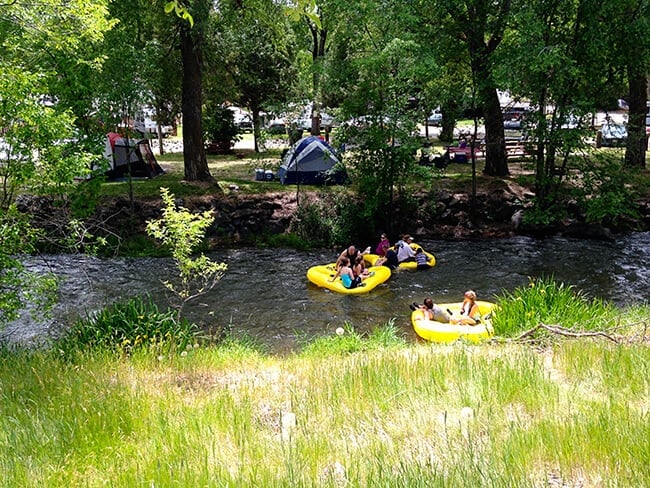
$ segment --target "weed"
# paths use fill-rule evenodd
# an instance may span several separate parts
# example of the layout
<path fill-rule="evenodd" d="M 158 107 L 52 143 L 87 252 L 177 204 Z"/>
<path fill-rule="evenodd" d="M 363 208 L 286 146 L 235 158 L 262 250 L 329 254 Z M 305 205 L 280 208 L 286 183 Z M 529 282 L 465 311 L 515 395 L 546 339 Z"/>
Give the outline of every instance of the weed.
<path fill-rule="evenodd" d="M 493 324 L 497 335 L 508 337 L 513 337 L 541 323 L 566 326 L 575 324 L 579 330 L 603 330 L 612 323 L 615 313 L 614 306 L 597 299 L 590 300 L 581 290 L 577 290 L 572 286 L 557 282 L 550 277 L 542 277 L 537 279 L 531 278 L 528 285 L 516 288 L 513 292 L 506 291 L 497 299 L 498 311 L 494 317 Z"/>
<path fill-rule="evenodd" d="M 150 298 L 134 297 L 125 302 L 115 303 L 85 318 L 77 320 L 56 344 L 57 349 L 68 353 L 76 350 L 93 349 L 117 351 L 129 354 L 135 350 L 142 349 L 156 352 L 181 351 L 198 340 L 198 329 L 196 325 L 183 320 L 177 322 L 174 310 L 160 311 Z"/>

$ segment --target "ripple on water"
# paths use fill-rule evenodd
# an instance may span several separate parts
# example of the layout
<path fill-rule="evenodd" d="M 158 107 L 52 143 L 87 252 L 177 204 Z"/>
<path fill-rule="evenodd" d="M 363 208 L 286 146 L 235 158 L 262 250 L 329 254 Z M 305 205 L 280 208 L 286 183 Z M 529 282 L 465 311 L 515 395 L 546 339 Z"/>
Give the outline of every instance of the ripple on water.
<path fill-rule="evenodd" d="M 650 233 L 639 233 L 611 242 L 589 241 L 557 237 L 540 240 L 524 237 L 505 239 L 466 241 L 427 241 L 420 243 L 436 256 L 437 264 L 433 269 L 422 272 L 398 271 L 384 284 L 367 294 L 349 296 L 318 288 L 306 280 L 306 270 L 311 266 L 335 261 L 337 253 L 327 250 L 307 251 L 244 248 L 215 252 L 210 258 L 228 263 L 228 271 L 214 291 L 187 306 L 188 317 L 206 327 L 222 327 L 231 323 L 235 332 L 247 333 L 278 351 L 290 349 L 303 339 L 333 332 L 348 322 L 363 331 L 393 319 L 407 337 L 413 337 L 410 325 L 408 304 L 430 295 L 437 302 L 459 301 L 465 288 L 473 288 L 479 293 L 479 298 L 489 300 L 497 295 L 528 283 L 530 277 L 550 277 L 575 286 L 591 296 L 609 300 L 619 305 L 650 300 L 650 269 Z M 47 256 L 25 260 L 29 269 L 38 272 L 52 271 L 61 278 L 60 301 L 51 320 L 39 321 L 24 316 L 6 329 L 1 336 L 16 343 L 35 343 L 54 333 L 73 317 L 91 312 L 117 300 L 148 293 L 162 306 L 166 303 L 162 280 L 174 278 L 175 272 L 172 260 L 163 258 L 121 259 L 105 259 L 83 256 Z"/>

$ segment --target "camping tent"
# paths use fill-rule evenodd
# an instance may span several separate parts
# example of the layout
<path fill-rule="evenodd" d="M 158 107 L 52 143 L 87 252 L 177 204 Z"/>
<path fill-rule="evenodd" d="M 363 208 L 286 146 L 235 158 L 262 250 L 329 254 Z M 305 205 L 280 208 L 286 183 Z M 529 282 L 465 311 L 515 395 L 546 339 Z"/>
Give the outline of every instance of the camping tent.
<path fill-rule="evenodd" d="M 109 164 L 109 168 L 105 175 L 110 179 L 116 179 L 126 177 L 130 173 L 132 177 L 145 177 L 152 178 L 165 172 L 158 163 L 154 155 L 147 139 L 137 140 L 131 140 L 123 138 L 117 133 L 112 132 L 107 135 L 106 148 L 104 155 L 108 160 Z"/>
<path fill-rule="evenodd" d="M 321 138 L 313 136 L 308 136 L 301 139 L 290 148 L 284 158 L 278 173 L 279 178 L 282 184 L 339 184 L 343 183 L 348 179 L 345 170 L 341 168 L 341 161 L 335 150 Z"/>

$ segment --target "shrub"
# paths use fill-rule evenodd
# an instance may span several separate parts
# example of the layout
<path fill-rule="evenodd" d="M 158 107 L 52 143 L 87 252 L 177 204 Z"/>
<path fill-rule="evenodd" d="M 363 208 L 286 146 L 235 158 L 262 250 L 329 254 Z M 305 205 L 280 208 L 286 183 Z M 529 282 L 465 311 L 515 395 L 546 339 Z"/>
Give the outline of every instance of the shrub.
<path fill-rule="evenodd" d="M 193 214 L 183 207 L 177 207 L 173 195 L 164 187 L 160 189 L 164 206 L 162 219 L 148 221 L 146 231 L 151 236 L 161 241 L 163 245 L 170 249 L 179 273 L 178 284 L 167 280 L 163 283 L 178 301 L 177 310 L 177 318 L 179 322 L 184 307 L 188 302 L 211 291 L 219 283 L 227 268 L 226 263 L 217 263 L 202 254 L 195 257 L 193 252 L 201 243 L 205 235 L 205 230 L 214 222 L 214 217 L 209 210 L 198 214 Z"/>
<path fill-rule="evenodd" d="M 531 278 L 528 286 L 517 287 L 513 292 L 504 291 L 502 297 L 497 297 L 498 312 L 494 314 L 493 324 L 497 335 L 513 337 L 540 324 L 567 326 L 575 324 L 580 324 L 578 328 L 582 330 L 601 330 L 605 329 L 613 317 L 615 309 L 609 304 L 597 299 L 589 299 L 586 294 L 572 286 L 557 282 L 550 278 L 543 277 L 536 279 Z"/>
<path fill-rule="evenodd" d="M 125 302 L 115 303 L 85 318 L 77 320 L 69 330 L 58 340 L 56 345 L 59 350 L 66 352 L 88 349 L 100 349 L 120 352 L 129 354 L 135 350 L 148 350 L 159 353 L 164 353 L 174 350 L 182 351 L 191 346 L 198 340 L 198 326 L 183 320 L 177 321 L 173 310 L 160 311 L 150 298 L 134 297 Z"/>
<path fill-rule="evenodd" d="M 365 230 L 366 226 L 362 215 L 361 204 L 351 195 L 344 191 L 320 192 L 317 198 L 309 199 L 303 199 L 297 209 L 296 216 L 290 230 L 300 237 L 319 245 L 326 246 L 332 246 L 347 245 L 363 236 L 358 235 L 360 229 Z"/>
<path fill-rule="evenodd" d="M 629 184 L 631 177 L 624 169 L 622 161 L 611 158 L 605 157 L 601 158 L 594 158 L 581 168 L 580 179 L 573 187 L 573 194 L 585 214 L 586 221 L 607 224 L 617 224 L 621 217 L 639 218 L 638 213 L 634 206 L 635 196 Z"/>
<path fill-rule="evenodd" d="M 240 138 L 239 129 L 235 123 L 232 111 L 225 107 L 221 106 L 212 106 L 207 110 L 203 120 L 204 128 L 204 136 L 208 143 L 208 150 L 213 153 L 220 154 L 231 152 L 233 146 Z"/>

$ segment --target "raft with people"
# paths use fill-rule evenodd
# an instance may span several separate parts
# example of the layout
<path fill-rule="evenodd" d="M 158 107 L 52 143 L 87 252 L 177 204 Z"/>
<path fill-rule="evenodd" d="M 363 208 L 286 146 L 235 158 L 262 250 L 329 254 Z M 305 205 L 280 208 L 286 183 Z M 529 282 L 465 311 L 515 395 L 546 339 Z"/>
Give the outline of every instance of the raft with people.
<path fill-rule="evenodd" d="M 425 310 L 421 308 L 417 308 L 411 312 L 411 320 L 414 330 L 418 336 L 428 341 L 436 343 L 451 343 L 461 340 L 473 343 L 478 343 L 486 340 L 494 335 L 491 319 L 496 307 L 495 303 L 484 301 L 475 301 L 479 308 L 480 314 L 477 324 L 473 325 L 451 323 L 460 316 L 461 303 L 449 303 L 437 304 L 438 307 L 448 312 L 451 322 L 443 322 L 428 319 L 425 315 Z"/>
<path fill-rule="evenodd" d="M 410 246 L 415 253 L 420 248 L 427 258 L 426 264 L 431 268 L 435 266 L 436 262 L 436 259 L 434 255 L 426 251 L 419 245 L 415 243 L 409 243 Z M 377 254 L 368 253 L 364 255 L 365 262 L 370 266 L 376 266 L 379 261 L 384 259 L 383 257 Z M 418 263 L 415 261 L 403 261 L 398 264 L 397 268 L 413 271 L 418 270 Z M 395 250 L 393 245 L 390 250 Z"/>
<path fill-rule="evenodd" d="M 367 273 L 358 285 L 353 288 L 346 288 L 341 277 L 337 276 L 336 263 L 322 265 L 317 265 L 310 267 L 307 271 L 307 277 L 310 282 L 320 287 L 328 289 L 332 291 L 344 294 L 361 294 L 369 292 L 389 279 L 391 275 L 391 270 L 385 266 L 371 266 L 367 268 Z"/>

